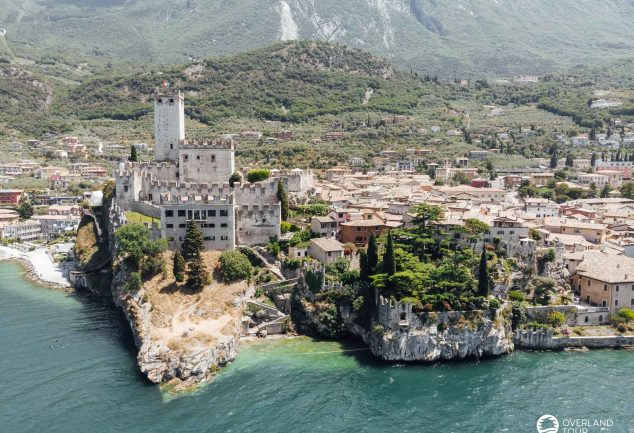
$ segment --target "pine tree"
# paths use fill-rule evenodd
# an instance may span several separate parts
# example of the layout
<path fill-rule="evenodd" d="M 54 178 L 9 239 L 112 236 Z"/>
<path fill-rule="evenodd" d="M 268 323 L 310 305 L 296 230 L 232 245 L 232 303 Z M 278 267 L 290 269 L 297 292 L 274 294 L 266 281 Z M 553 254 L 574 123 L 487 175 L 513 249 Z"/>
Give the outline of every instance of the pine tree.
<path fill-rule="evenodd" d="M 368 266 L 369 276 L 376 275 L 378 271 L 378 247 L 377 240 L 374 234 L 371 234 L 369 241 L 367 252 Z"/>
<path fill-rule="evenodd" d="M 487 260 L 487 253 L 485 248 L 481 255 L 479 266 L 478 283 L 478 296 L 489 296 L 489 276 Z"/>
<path fill-rule="evenodd" d="M 392 233 L 393 232 L 389 231 L 387 239 L 386 248 L 383 257 L 383 272 L 389 276 L 395 275 L 396 271 L 395 254 L 394 249 Z"/>
<path fill-rule="evenodd" d="M 137 162 L 138 160 L 137 150 L 135 146 L 133 145 L 132 144 L 130 151 L 130 155 L 128 159 L 131 162 Z"/>
<path fill-rule="evenodd" d="M 173 273 L 175 278 L 177 282 L 183 282 L 185 278 L 186 264 L 184 259 L 181 253 L 177 251 L 174 256 L 173 265 Z"/>
<path fill-rule="evenodd" d="M 23 196 L 19 199 L 19 204 L 16 210 L 18 213 L 21 220 L 26 220 L 32 217 L 34 213 L 34 209 L 30 201 L 27 197 Z"/>
<path fill-rule="evenodd" d="M 281 179 L 278 183 L 277 197 L 280 202 L 281 208 L 281 219 L 284 221 L 288 220 L 289 214 L 289 206 L 288 195 L 285 188 L 284 184 Z"/>
<path fill-rule="evenodd" d="M 571 153 L 568 153 L 566 157 L 565 164 L 568 167 L 573 167 L 574 163 L 574 161 Z"/>
<path fill-rule="evenodd" d="M 368 257 L 366 249 L 362 249 L 359 251 L 360 273 L 360 278 L 361 282 L 365 283 L 369 282 L 370 273 L 369 272 L 369 268 Z"/>
<path fill-rule="evenodd" d="M 192 220 L 187 223 L 186 237 L 182 247 L 184 256 L 188 261 L 196 257 L 200 256 L 200 254 L 204 249 L 204 242 L 202 232 L 198 226 Z"/>
<path fill-rule="evenodd" d="M 611 191 L 611 189 L 609 185 L 605 185 L 600 194 L 600 198 L 608 198 Z"/>
<path fill-rule="evenodd" d="M 591 162 L 591 167 L 595 167 L 596 166 L 597 158 L 596 152 L 594 152 L 592 153 Z"/>
<path fill-rule="evenodd" d="M 193 289 L 199 291 L 203 289 L 206 285 L 210 284 L 211 280 L 210 275 L 200 255 L 195 255 L 189 263 L 187 273 L 187 284 Z"/>

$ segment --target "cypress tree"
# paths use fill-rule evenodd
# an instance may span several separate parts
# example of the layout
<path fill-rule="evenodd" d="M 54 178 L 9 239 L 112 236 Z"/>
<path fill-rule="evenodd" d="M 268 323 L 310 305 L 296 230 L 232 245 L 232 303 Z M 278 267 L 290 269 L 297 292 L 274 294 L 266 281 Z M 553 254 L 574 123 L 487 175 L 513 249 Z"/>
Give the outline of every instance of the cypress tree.
<path fill-rule="evenodd" d="M 288 220 L 289 214 L 289 206 L 288 195 L 285 188 L 284 184 L 281 179 L 278 183 L 277 197 L 280 202 L 281 206 L 281 219 L 284 221 Z"/>
<path fill-rule="evenodd" d="M 177 282 L 183 282 L 185 278 L 186 266 L 185 260 L 180 252 L 176 251 L 173 262 L 173 273 L 175 278 Z"/>
<path fill-rule="evenodd" d="M 591 167 L 595 167 L 596 165 L 597 160 L 597 156 L 596 152 L 594 152 L 592 153 L 591 162 Z"/>
<path fill-rule="evenodd" d="M 130 150 L 130 154 L 129 158 L 128 158 L 130 162 L 137 162 L 138 160 L 137 150 L 135 146 L 133 145 L 132 145 Z"/>
<path fill-rule="evenodd" d="M 187 274 L 187 283 L 193 290 L 199 291 L 203 289 L 206 285 L 210 284 L 211 280 L 210 275 L 200 255 L 195 255 L 189 263 Z"/>
<path fill-rule="evenodd" d="M 489 277 L 487 261 L 487 253 L 485 248 L 481 255 L 479 266 L 478 285 L 478 295 L 483 296 L 489 296 Z"/>
<path fill-rule="evenodd" d="M 373 233 L 370 237 L 367 251 L 368 269 L 369 276 L 377 274 L 378 270 L 378 246 L 376 238 Z"/>
<path fill-rule="evenodd" d="M 383 272 L 390 276 L 394 275 L 396 272 L 395 254 L 394 250 L 393 239 L 391 231 L 389 231 L 387 239 L 386 248 L 383 257 Z"/>
<path fill-rule="evenodd" d="M 360 279 L 364 284 L 369 282 L 370 273 L 368 259 L 368 255 L 366 249 L 362 249 L 359 251 L 360 259 Z"/>
<path fill-rule="evenodd" d="M 182 248 L 184 257 L 188 260 L 191 260 L 195 257 L 200 256 L 200 254 L 204 249 L 204 242 L 202 232 L 198 226 L 192 220 L 187 223 L 186 237 Z"/>
<path fill-rule="evenodd" d="M 556 169 L 558 164 L 558 154 L 556 149 L 555 149 L 551 156 L 550 164 L 550 168 L 552 169 Z"/>

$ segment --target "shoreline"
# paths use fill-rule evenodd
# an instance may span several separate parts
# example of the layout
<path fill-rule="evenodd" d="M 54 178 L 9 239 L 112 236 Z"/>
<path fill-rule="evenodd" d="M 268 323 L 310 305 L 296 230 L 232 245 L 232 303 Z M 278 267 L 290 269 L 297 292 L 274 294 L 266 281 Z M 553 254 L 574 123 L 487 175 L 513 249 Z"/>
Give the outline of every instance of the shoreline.
<path fill-rule="evenodd" d="M 19 265 L 22 269 L 25 280 L 50 290 L 52 290 L 67 294 L 75 293 L 76 291 L 70 284 L 66 286 L 58 283 L 45 280 L 40 277 L 35 270 L 34 264 L 26 258 L 14 256 L 16 257 L 6 257 L 0 258 L 0 262 L 13 262 Z"/>

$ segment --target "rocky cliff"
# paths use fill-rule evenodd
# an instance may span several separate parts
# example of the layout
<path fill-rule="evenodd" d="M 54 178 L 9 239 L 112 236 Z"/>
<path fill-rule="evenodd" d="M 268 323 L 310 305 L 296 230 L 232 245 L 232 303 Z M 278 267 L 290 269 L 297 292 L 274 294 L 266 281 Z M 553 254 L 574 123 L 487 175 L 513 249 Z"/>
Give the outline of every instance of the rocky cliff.
<path fill-rule="evenodd" d="M 135 293 L 130 293 L 125 289 L 127 274 L 123 265 L 113 278 L 113 300 L 125 315 L 134 335 L 135 343 L 138 349 L 137 360 L 140 371 L 153 383 L 170 383 L 177 389 L 186 388 L 211 378 L 218 370 L 236 357 L 240 338 L 240 321 L 231 317 L 224 325 L 222 335 L 208 333 L 202 334 L 197 324 L 189 323 L 183 327 L 173 321 L 164 327 L 157 324 L 154 305 L 148 298 L 146 290 L 142 289 Z M 178 333 L 175 338 L 169 333 Z"/>
<path fill-rule="evenodd" d="M 199 293 L 188 293 L 185 288 L 176 285 L 170 271 L 167 276 L 159 275 L 146 282 L 140 290 L 131 293 L 126 287 L 130 274 L 125 264 L 116 260 L 117 245 L 112 234 L 122 222 L 117 207 L 112 205 L 107 225 L 114 265 L 111 290 L 114 303 L 121 309 L 130 325 L 138 350 L 137 361 L 140 371 L 153 383 L 169 383 L 177 390 L 189 387 L 211 378 L 218 369 L 231 361 L 236 357 L 240 339 L 241 323 L 241 310 L 233 305 L 237 291 L 242 293 L 245 288 L 240 285 L 227 286 L 218 283 Z M 214 260 L 205 253 L 204 260 Z"/>
<path fill-rule="evenodd" d="M 436 313 L 436 318 L 425 323 L 413 326 L 404 323 L 396 329 L 389 329 L 385 330 L 379 325 L 368 332 L 359 329 L 355 329 L 368 345 L 374 355 L 384 360 L 393 361 L 423 361 L 428 362 L 442 360 L 448 360 L 497 356 L 511 352 L 514 348 L 512 339 L 513 335 L 510 320 L 506 320 L 504 313 L 497 313 L 493 320 L 485 314 L 477 318 L 465 319 L 455 318 L 464 313 L 456 312 L 449 313 Z"/>
<path fill-rule="evenodd" d="M 433 361 L 498 356 L 513 351 L 512 308 L 508 303 L 499 307 L 500 302 L 492 299 L 484 305 L 492 308 L 480 310 L 435 312 L 419 311 L 411 302 L 398 302 L 384 298 L 377 293 L 370 299 L 371 293 L 360 286 L 346 286 L 339 283 L 329 283 L 324 280 L 324 269 L 313 266 L 303 267 L 299 283 L 293 297 L 293 319 L 300 332 L 319 335 L 328 338 L 338 338 L 348 335 L 361 337 L 375 356 L 388 361 Z"/>

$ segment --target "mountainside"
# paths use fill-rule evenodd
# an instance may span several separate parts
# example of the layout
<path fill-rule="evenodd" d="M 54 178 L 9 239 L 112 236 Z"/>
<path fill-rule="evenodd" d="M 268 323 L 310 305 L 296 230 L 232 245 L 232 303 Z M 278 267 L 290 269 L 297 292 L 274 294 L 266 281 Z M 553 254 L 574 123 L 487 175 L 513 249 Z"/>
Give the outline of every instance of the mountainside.
<path fill-rule="evenodd" d="M 599 64 L 630 55 L 634 46 L 634 3 L 630 0 L 467 0 L 459 2 L 444 0 L 233 0 L 0 0 L 0 28 L 7 28 L 6 39 L 14 56 L 21 57 L 57 59 L 80 63 L 85 61 L 107 63 L 122 60 L 133 62 L 182 63 L 188 60 L 244 51 L 282 39 L 315 39 L 343 43 L 386 56 L 399 66 L 442 76 L 510 75 L 524 73 L 539 74 L 578 64 Z"/>
<path fill-rule="evenodd" d="M 150 97 L 163 79 L 187 95 L 187 115 L 204 123 L 210 123 L 223 117 L 257 118 L 271 120 L 304 121 L 319 115 L 340 113 L 362 109 L 395 113 L 402 113 L 417 105 L 420 97 L 426 93 L 421 80 L 407 74 L 393 72 L 390 63 L 358 50 L 317 42 L 285 42 L 244 54 L 166 69 L 126 75 L 97 77 L 72 90 L 66 105 L 73 108 L 76 115 L 83 119 L 98 118 L 130 119 L 151 111 Z M 367 89 L 371 89 L 372 97 L 365 100 Z"/>

